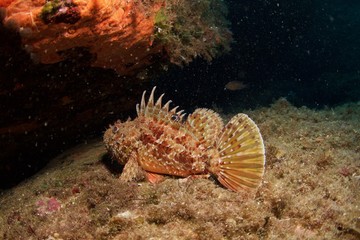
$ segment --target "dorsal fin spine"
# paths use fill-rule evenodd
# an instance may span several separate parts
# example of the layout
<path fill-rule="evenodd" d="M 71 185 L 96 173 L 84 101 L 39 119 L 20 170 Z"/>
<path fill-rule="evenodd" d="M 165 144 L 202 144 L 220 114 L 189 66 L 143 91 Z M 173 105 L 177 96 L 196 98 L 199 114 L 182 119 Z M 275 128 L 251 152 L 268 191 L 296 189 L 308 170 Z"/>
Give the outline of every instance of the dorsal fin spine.
<path fill-rule="evenodd" d="M 138 117 L 140 114 L 139 104 L 136 104 L 136 110 Z"/>
<path fill-rule="evenodd" d="M 157 107 L 161 108 L 162 100 L 162 99 L 164 95 L 164 92 L 158 99 L 156 103 L 155 102 L 155 106 L 159 106 Z"/>
<path fill-rule="evenodd" d="M 177 106 L 170 110 L 171 113 L 175 114 L 177 109 L 180 107 L 178 106 Z"/>
<path fill-rule="evenodd" d="M 140 114 L 143 115 L 145 114 L 145 106 L 146 108 L 145 101 L 145 97 L 146 91 L 144 91 L 142 95 L 140 107 Z"/>
<path fill-rule="evenodd" d="M 147 102 L 147 107 L 151 107 L 154 106 L 154 94 L 156 87 L 154 87 L 151 92 L 148 103 Z"/>
<path fill-rule="evenodd" d="M 166 103 L 163 107 L 163 109 L 165 109 L 168 113 L 169 109 L 169 106 L 172 101 L 170 100 L 167 102 Z"/>

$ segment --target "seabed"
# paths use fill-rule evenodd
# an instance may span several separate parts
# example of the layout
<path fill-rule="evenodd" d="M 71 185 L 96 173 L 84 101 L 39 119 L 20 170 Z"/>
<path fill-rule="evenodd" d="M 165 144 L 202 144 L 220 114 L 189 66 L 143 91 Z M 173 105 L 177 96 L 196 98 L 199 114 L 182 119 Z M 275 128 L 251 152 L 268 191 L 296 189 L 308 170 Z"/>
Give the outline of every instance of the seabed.
<path fill-rule="evenodd" d="M 270 107 L 245 112 L 258 124 L 265 142 L 267 163 L 263 183 L 254 196 L 229 191 L 211 179 L 196 179 L 170 178 L 156 185 L 145 182 L 124 184 L 117 180 L 122 169 L 112 163 L 101 140 L 96 140 L 69 150 L 51 161 L 41 172 L 12 189 L 0 194 L 0 235 L 2 239 L 360 239 L 360 193 L 360 163 L 359 159 L 360 123 L 360 103 L 350 103 L 332 109 L 312 110 L 304 107 L 296 108 L 284 99 L 280 99 Z M 234 114 L 223 115 L 223 119 L 230 119 Z"/>

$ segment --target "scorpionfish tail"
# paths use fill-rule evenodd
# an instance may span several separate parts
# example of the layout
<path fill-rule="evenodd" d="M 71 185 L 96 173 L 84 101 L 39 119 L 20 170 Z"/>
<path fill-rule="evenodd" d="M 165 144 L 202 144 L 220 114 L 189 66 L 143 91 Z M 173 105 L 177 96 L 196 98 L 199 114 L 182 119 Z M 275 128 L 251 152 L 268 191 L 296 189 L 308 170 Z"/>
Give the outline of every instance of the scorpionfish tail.
<path fill-rule="evenodd" d="M 264 173 L 265 159 L 265 152 L 263 140 L 257 125 L 245 114 L 240 113 L 233 117 L 224 128 L 217 141 L 217 148 L 219 152 L 219 159 L 217 162 L 216 171 L 215 173 L 219 182 L 226 187 L 236 192 L 247 190 L 255 189 L 260 185 Z"/>

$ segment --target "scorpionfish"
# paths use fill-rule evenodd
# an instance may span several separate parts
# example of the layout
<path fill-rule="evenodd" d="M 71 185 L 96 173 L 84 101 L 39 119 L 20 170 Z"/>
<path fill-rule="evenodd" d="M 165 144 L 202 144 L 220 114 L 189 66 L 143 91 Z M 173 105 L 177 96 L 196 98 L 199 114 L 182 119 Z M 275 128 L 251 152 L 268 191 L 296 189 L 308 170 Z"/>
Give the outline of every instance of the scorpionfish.
<path fill-rule="evenodd" d="M 220 116 L 211 109 L 199 108 L 185 118 L 184 110 L 178 111 L 178 107 L 169 110 L 171 100 L 162 105 L 163 93 L 155 103 L 154 98 L 155 87 L 154 87 L 147 102 L 145 100 L 146 90 L 142 96 L 141 103 L 136 105 L 137 118 L 123 122 L 117 121 L 107 129 L 104 135 L 104 140 L 106 147 L 112 158 L 124 166 L 123 171 L 120 176 L 120 180 L 126 182 L 146 179 L 151 182 L 160 182 L 165 175 L 184 177 L 195 175 L 204 176 L 214 176 L 223 186 L 236 192 L 244 191 L 255 189 L 260 185 L 264 173 L 265 159 L 265 151 L 262 137 L 257 126 L 247 115 L 240 113 L 233 117 L 225 126 Z"/>

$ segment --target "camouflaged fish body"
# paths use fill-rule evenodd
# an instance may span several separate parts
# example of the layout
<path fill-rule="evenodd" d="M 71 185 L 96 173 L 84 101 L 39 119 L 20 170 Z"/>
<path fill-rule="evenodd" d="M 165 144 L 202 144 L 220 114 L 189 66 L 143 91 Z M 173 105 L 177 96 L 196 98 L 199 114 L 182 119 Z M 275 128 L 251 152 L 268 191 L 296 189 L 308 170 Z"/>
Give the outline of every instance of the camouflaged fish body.
<path fill-rule="evenodd" d="M 126 181 L 140 180 L 146 178 L 152 182 L 160 181 L 162 175 L 171 175 L 184 177 L 195 175 L 213 174 L 226 187 L 234 191 L 239 191 L 258 187 L 261 182 L 264 171 L 265 155 L 262 137 L 255 123 L 246 114 L 239 114 L 233 117 L 225 127 L 219 115 L 212 110 L 201 108 L 196 110 L 185 119 L 183 111 L 178 111 L 176 107 L 170 110 L 170 101 L 162 105 L 163 93 L 155 103 L 154 94 L 154 87 L 146 104 L 144 91 L 141 102 L 137 107 L 137 118 L 131 121 L 122 122 L 118 121 L 107 130 L 104 135 L 104 141 L 107 149 L 115 160 L 125 165 L 120 180 Z"/>

